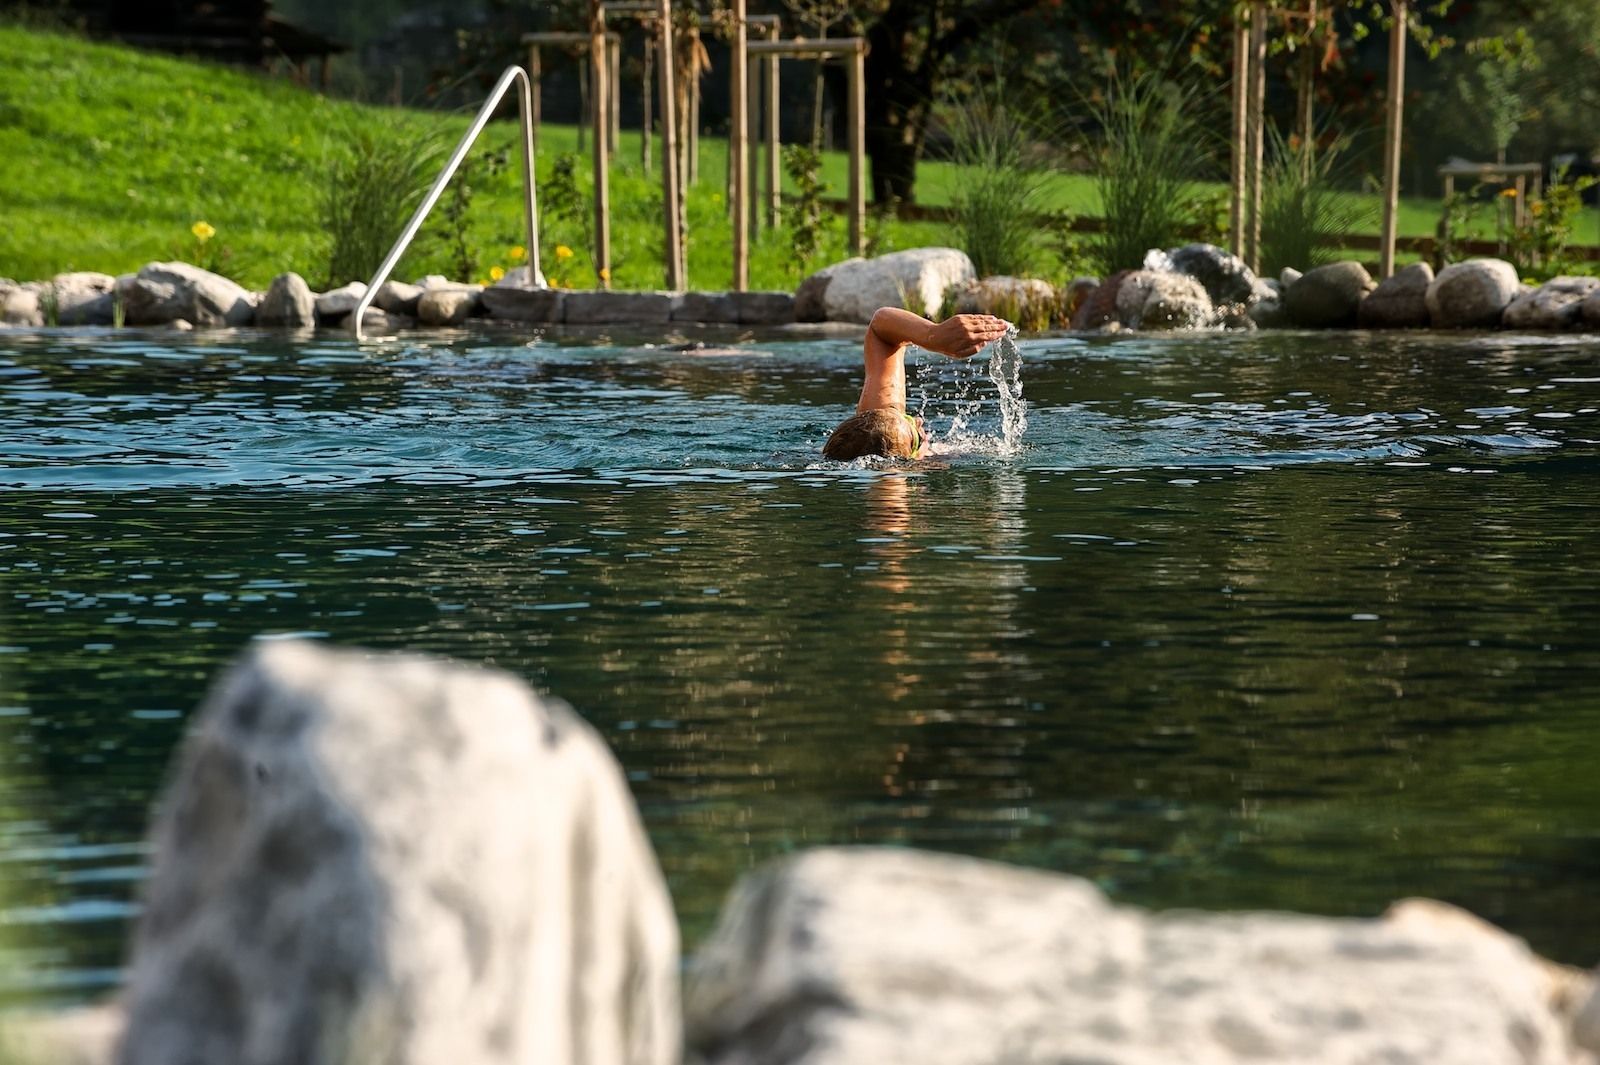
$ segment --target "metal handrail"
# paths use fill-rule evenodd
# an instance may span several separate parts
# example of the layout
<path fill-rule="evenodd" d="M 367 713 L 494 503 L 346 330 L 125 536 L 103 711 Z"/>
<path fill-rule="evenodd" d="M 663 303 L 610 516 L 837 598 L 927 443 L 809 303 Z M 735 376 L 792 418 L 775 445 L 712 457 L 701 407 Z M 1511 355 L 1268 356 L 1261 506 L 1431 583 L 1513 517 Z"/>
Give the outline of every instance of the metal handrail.
<path fill-rule="evenodd" d="M 519 82 L 519 113 L 522 137 L 522 151 L 530 288 L 541 289 L 548 287 L 539 267 L 537 212 L 535 188 L 531 95 L 531 81 L 522 66 L 512 65 L 505 70 L 466 133 L 456 147 L 444 169 L 414 213 L 369 284 L 365 293 L 353 312 L 356 338 L 363 341 L 362 317 L 435 204 L 512 83 Z"/>

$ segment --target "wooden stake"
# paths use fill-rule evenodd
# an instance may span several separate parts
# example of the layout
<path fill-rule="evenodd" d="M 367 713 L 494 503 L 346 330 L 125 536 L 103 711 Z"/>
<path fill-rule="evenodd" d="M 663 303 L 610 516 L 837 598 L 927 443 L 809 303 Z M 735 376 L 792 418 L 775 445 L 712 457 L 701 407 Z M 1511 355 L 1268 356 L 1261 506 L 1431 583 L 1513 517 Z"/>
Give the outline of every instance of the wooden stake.
<path fill-rule="evenodd" d="M 851 247 L 855 255 L 863 255 L 865 251 L 865 205 L 864 172 L 865 140 L 864 132 L 865 92 L 864 64 L 865 48 L 863 43 L 851 54 L 849 72 L 849 105 L 851 133 L 849 175 L 851 208 L 850 231 Z"/>
<path fill-rule="evenodd" d="M 692 32 L 693 54 L 690 67 L 688 91 L 689 93 L 687 147 L 688 158 L 687 179 L 690 185 L 698 184 L 699 177 L 700 84 L 702 75 L 699 58 L 702 46 L 698 28 Z"/>
<path fill-rule="evenodd" d="M 1230 253 L 1242 258 L 1244 250 L 1246 166 L 1246 135 L 1247 86 L 1250 68 L 1248 60 L 1248 11 L 1241 9 L 1236 12 L 1233 36 L 1233 55 L 1231 91 L 1232 133 L 1230 168 Z"/>
<path fill-rule="evenodd" d="M 1407 0 L 1392 0 L 1394 23 L 1391 32 L 1389 61 L 1384 173 L 1385 188 L 1380 271 L 1385 278 L 1393 275 L 1397 226 L 1401 147 L 1402 143 L 1405 60 L 1405 43 L 1407 32 Z"/>
<path fill-rule="evenodd" d="M 609 115 L 609 153 L 617 154 L 620 135 L 620 36 L 608 39 L 608 73 L 606 97 Z"/>
<path fill-rule="evenodd" d="M 682 235 L 680 172 L 678 165 L 676 105 L 673 58 L 675 54 L 670 0 L 660 0 L 659 26 L 661 55 L 660 90 L 662 117 L 663 200 L 665 217 L 666 287 L 674 292 L 687 286 Z"/>
<path fill-rule="evenodd" d="M 1264 108 L 1267 6 L 1265 0 L 1254 0 L 1251 13 L 1249 54 L 1252 69 L 1249 84 L 1248 128 L 1249 150 L 1248 208 L 1249 215 L 1246 239 L 1246 263 L 1254 270 L 1260 270 L 1260 256 L 1263 164 L 1264 160 Z"/>
<path fill-rule="evenodd" d="M 766 156 L 767 172 L 766 203 L 768 226 L 775 228 L 779 225 L 781 189 L 779 141 L 780 135 L 780 121 L 779 104 L 780 98 L 779 59 L 776 55 L 768 57 L 766 69 L 767 80 L 766 97 L 767 101 Z M 773 39 L 777 38 L 777 30 L 774 26 Z"/>
<path fill-rule="evenodd" d="M 647 174 L 651 168 L 651 153 L 653 125 L 652 90 L 654 43 L 648 36 L 643 45 L 643 75 L 641 92 L 643 116 L 642 121 L 641 152 L 641 168 Z"/>
<path fill-rule="evenodd" d="M 599 0 L 591 0 L 591 100 L 593 107 L 593 146 L 595 233 L 595 264 L 600 288 L 610 288 L 609 165 L 608 140 L 609 111 L 608 66 L 608 43 L 606 38 L 604 10 Z"/>
<path fill-rule="evenodd" d="M 748 176 L 749 172 L 746 134 L 748 123 L 746 108 L 748 98 L 746 0 L 731 0 L 730 4 L 734 25 L 734 38 L 732 43 L 731 112 L 729 147 L 730 202 L 733 228 L 733 270 L 732 287 L 734 291 L 745 291 L 748 287 Z"/>

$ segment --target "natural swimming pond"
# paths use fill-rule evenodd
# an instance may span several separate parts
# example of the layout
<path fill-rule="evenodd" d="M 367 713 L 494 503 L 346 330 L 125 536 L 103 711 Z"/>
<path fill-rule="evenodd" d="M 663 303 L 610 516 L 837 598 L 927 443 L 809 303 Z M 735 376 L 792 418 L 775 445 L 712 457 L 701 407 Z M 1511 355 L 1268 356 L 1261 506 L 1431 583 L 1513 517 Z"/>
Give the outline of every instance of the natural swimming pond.
<path fill-rule="evenodd" d="M 1600 783 L 1600 476 L 1600 339 L 1370 334 L 1050 338 L 1022 342 L 1029 428 L 1016 454 L 998 447 L 999 413 L 982 365 L 914 357 L 910 390 L 947 446 L 932 462 L 866 467 L 819 462 L 816 450 L 860 388 L 859 342 L 797 339 L 741 344 L 736 354 L 685 354 L 633 341 L 449 333 L 406 344 L 108 331 L 0 335 L 0 931 L 21 955 L 0 970 L 31 999 L 84 997 L 113 985 L 145 855 L 139 841 L 167 759 L 216 670 L 261 633 L 435 652 L 503 667 L 568 700 L 607 737 L 630 775 L 692 946 L 736 877 L 766 857 L 820 842 L 891 842 L 957 851 L 1089 876 L 1130 904 L 1371 914 L 1407 894 L 1442 897 L 1505 925 L 1556 959 L 1588 965 L 1600 957 Z"/>

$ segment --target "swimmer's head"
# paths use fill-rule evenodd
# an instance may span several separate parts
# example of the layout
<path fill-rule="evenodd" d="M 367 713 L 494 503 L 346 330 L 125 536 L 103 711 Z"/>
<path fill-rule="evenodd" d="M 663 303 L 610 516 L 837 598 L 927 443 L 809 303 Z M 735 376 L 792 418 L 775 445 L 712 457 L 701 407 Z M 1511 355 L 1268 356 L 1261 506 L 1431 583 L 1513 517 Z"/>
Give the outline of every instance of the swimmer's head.
<path fill-rule="evenodd" d="M 824 457 L 837 460 L 848 460 L 864 456 L 919 457 L 926 444 L 926 431 L 921 418 L 908 415 L 896 408 L 879 408 L 858 413 L 847 419 L 836 428 L 822 448 Z"/>

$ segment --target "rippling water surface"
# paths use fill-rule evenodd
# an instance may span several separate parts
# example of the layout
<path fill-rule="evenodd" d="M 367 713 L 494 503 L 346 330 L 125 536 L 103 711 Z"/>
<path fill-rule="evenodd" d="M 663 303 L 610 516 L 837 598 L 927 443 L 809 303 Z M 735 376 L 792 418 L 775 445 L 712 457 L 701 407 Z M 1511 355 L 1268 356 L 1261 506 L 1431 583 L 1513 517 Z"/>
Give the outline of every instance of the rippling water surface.
<path fill-rule="evenodd" d="M 0 336 L 0 933 L 13 955 L 3 977 L 32 1000 L 81 998 L 114 985 L 146 855 L 139 840 L 167 760 L 212 676 L 251 639 L 287 636 L 442 653 L 504 667 L 567 699 L 603 732 L 627 768 L 693 944 L 736 876 L 764 858 L 811 843 L 892 842 L 958 851 L 1087 875 L 1123 902 L 1371 914 L 1401 895 L 1428 894 L 1469 906 L 1566 962 L 1600 961 L 1600 831 L 1594 767 L 1600 755 L 1600 341 L 1506 336 L 1294 335 L 1022 341 L 1028 431 L 1015 454 L 1000 445 L 1000 415 L 984 365 L 914 359 L 912 393 L 939 439 L 931 461 L 845 466 L 817 460 L 818 447 L 859 390 L 858 342 L 774 340 L 686 354 L 623 339 L 440 334 L 423 343 L 79 331 Z"/>

